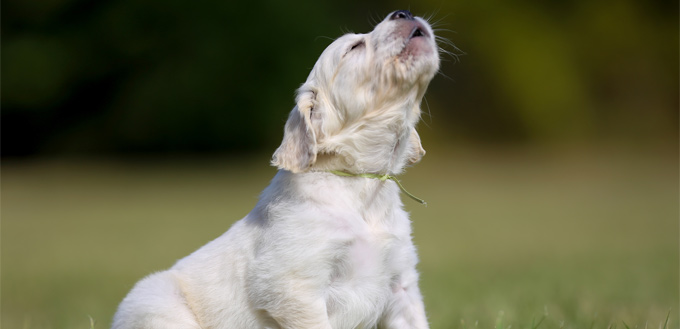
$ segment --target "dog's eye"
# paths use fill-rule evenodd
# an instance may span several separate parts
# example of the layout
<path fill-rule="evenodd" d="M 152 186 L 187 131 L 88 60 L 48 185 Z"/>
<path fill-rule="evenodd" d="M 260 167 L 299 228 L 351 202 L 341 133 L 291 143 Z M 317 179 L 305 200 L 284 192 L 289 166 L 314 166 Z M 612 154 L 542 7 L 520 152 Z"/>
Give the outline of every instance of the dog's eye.
<path fill-rule="evenodd" d="M 349 51 L 355 50 L 356 49 L 365 45 L 364 41 L 363 40 L 359 42 L 358 42 L 351 46 L 350 50 Z"/>

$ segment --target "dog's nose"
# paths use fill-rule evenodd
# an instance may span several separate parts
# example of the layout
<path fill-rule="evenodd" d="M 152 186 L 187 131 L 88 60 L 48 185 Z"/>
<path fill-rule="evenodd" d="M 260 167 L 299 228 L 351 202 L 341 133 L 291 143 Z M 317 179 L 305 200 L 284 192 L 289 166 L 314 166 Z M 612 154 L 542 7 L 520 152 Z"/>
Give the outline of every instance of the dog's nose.
<path fill-rule="evenodd" d="M 390 16 L 390 20 L 402 19 L 413 20 L 414 18 L 411 12 L 407 10 L 397 10 L 399 11 L 396 11 Z"/>

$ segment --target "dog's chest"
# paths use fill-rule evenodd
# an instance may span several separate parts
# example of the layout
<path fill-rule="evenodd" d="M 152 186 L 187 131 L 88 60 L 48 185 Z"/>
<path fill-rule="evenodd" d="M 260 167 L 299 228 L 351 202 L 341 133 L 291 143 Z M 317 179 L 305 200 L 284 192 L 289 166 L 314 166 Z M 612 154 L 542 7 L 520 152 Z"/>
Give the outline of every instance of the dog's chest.
<path fill-rule="evenodd" d="M 379 319 L 395 286 L 400 278 L 401 272 L 414 265 L 414 260 L 410 258 L 412 246 L 410 239 L 410 226 L 405 214 L 403 217 L 391 218 L 384 222 L 372 223 L 366 222 L 353 229 L 352 233 L 339 249 L 339 253 L 335 261 L 333 270 L 326 296 L 328 312 L 333 322 L 337 322 L 338 327 L 373 327 Z"/>

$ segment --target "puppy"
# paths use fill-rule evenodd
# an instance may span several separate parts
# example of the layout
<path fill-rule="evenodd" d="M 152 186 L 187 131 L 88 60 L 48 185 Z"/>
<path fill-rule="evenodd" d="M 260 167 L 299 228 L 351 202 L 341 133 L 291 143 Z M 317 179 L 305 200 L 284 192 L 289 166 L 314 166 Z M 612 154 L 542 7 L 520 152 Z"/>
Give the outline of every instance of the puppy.
<path fill-rule="evenodd" d="M 427 86 L 439 68 L 439 55 L 432 29 L 424 20 L 403 9 L 390 14 L 368 34 L 347 34 L 334 41 L 321 55 L 306 81 L 297 91 L 296 104 L 285 125 L 283 141 L 271 160 L 279 170 L 251 212 L 221 236 L 175 264 L 171 269 L 150 275 L 138 283 L 121 303 L 113 321 L 113 329 L 147 328 L 152 329 L 283 328 L 428 328 L 416 271 L 417 255 L 412 243 L 410 222 L 399 197 L 400 185 L 391 175 L 400 174 L 405 166 L 417 162 L 424 154 L 415 126 L 420 116 L 420 105 Z"/>

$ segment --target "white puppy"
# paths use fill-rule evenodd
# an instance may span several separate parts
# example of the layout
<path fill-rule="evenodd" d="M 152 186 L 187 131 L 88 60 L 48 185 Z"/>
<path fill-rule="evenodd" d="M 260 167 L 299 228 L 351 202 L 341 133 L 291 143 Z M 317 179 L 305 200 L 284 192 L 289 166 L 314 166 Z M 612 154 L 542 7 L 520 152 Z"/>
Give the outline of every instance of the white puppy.
<path fill-rule="evenodd" d="M 424 154 L 415 126 L 420 116 L 420 104 L 428 84 L 438 70 L 439 59 L 432 29 L 424 20 L 402 10 L 391 14 L 369 34 L 347 34 L 336 40 L 324 51 L 297 95 L 297 105 L 290 114 L 281 146 L 274 153 L 272 164 L 280 169 L 263 193 L 253 211 L 236 223 L 226 233 L 177 263 L 169 270 L 151 275 L 139 282 L 122 302 L 113 320 L 113 329 L 144 328 L 154 329 L 273 328 L 428 328 L 416 271 L 417 255 L 411 240 L 410 222 L 399 197 L 399 186 L 393 181 L 378 176 L 399 174 L 406 165 L 417 162 Z"/>

